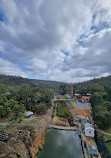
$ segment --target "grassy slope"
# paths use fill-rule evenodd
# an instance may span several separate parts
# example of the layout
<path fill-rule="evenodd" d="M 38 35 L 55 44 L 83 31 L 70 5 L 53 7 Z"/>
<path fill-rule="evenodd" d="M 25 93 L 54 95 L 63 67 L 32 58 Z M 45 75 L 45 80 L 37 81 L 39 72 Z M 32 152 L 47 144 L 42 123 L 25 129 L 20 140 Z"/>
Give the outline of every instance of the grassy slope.
<path fill-rule="evenodd" d="M 109 142 L 106 143 L 106 144 L 109 150 L 111 151 L 111 141 Z"/>

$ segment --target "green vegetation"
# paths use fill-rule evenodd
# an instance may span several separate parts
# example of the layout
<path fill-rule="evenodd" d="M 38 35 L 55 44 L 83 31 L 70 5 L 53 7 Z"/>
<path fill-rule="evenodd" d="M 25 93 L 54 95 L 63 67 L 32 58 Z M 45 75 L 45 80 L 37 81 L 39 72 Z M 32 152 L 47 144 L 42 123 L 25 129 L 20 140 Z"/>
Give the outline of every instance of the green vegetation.
<path fill-rule="evenodd" d="M 109 150 L 111 151 L 111 141 L 109 142 L 106 143 L 106 144 Z"/>
<path fill-rule="evenodd" d="M 63 102 L 58 102 L 57 105 L 57 116 L 61 117 L 66 118 L 71 125 L 73 124 L 73 120 L 72 116 L 67 107 L 65 103 Z"/>
<path fill-rule="evenodd" d="M 98 133 L 97 131 L 98 138 L 101 139 L 107 140 L 111 139 L 111 136 L 107 135 L 108 134 L 103 134 L 103 133 L 99 131 Z"/>
<path fill-rule="evenodd" d="M 73 99 L 69 101 L 71 102 L 76 102 L 73 100 Z"/>
<path fill-rule="evenodd" d="M 107 90 L 106 93 L 106 99 L 103 99 L 103 96 L 97 93 L 94 93 L 91 98 L 92 112 L 93 119 L 95 123 L 98 127 L 102 129 L 106 129 L 111 127 L 111 103 L 108 99 L 107 97 L 109 94 Z"/>
<path fill-rule="evenodd" d="M 111 128 L 109 128 L 104 131 L 110 134 L 111 134 Z"/>
<path fill-rule="evenodd" d="M 104 88 L 107 87 L 111 87 L 111 76 L 106 76 L 108 77 L 103 77 L 95 79 L 95 78 L 92 80 L 87 81 L 79 83 L 74 83 L 73 85 L 74 89 L 74 93 L 78 93 L 85 94 L 89 93 L 93 94 L 93 93 L 97 92 L 102 95 L 105 95 Z M 66 94 L 70 94 L 71 92 L 71 84 L 61 83 L 63 84 L 59 84 L 58 92 L 63 95 Z M 109 97 L 111 100 L 110 94 Z"/>
<path fill-rule="evenodd" d="M 62 96 L 63 99 L 67 99 L 67 96 L 65 95 Z"/>
<path fill-rule="evenodd" d="M 24 117 L 24 115 L 25 111 L 29 111 L 30 110 L 37 113 L 38 114 L 44 114 L 47 109 L 51 107 L 51 100 L 53 97 L 53 91 L 50 87 L 46 86 L 44 86 L 44 88 L 40 86 L 34 86 L 36 87 L 26 84 L 22 84 L 18 86 L 12 86 L 5 84 L 0 84 L 0 118 L 7 118 L 5 117 L 11 116 L 11 117 L 10 121 L 15 120 L 21 122 Z"/>

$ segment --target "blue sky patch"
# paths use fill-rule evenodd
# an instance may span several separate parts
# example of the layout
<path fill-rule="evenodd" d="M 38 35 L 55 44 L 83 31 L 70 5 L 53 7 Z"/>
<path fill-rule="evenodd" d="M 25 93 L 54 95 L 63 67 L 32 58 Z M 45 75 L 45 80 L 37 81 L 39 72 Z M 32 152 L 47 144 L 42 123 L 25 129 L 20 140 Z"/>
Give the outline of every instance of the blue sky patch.
<path fill-rule="evenodd" d="M 0 58 L 2 58 L 2 53 L 0 51 Z"/>
<path fill-rule="evenodd" d="M 60 51 L 67 56 L 69 56 L 69 52 L 67 52 L 63 50 Z"/>
<path fill-rule="evenodd" d="M 77 40 L 77 42 L 78 42 L 80 46 L 85 47 L 84 42 L 80 40 Z"/>
<path fill-rule="evenodd" d="M 23 72 L 26 72 L 26 68 L 25 70 L 24 65 L 22 62 L 18 62 L 18 65 L 20 69 L 22 69 Z"/>
<path fill-rule="evenodd" d="M 0 9 L 0 21 L 3 22 L 4 20 L 4 15 L 3 10 Z"/>
<path fill-rule="evenodd" d="M 104 29 L 109 28 L 110 28 L 109 24 L 106 22 L 102 22 L 98 25 L 100 26 L 91 26 L 91 28 L 89 28 L 95 32 L 93 33 L 96 33 Z"/>

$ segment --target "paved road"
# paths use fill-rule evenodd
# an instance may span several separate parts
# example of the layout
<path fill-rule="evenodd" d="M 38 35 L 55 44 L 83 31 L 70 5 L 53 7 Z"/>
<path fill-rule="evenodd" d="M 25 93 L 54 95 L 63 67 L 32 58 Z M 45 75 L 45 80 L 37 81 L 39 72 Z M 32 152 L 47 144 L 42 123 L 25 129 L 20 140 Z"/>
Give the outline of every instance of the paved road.
<path fill-rule="evenodd" d="M 54 102 L 59 101 L 69 101 L 73 99 L 53 99 Z"/>

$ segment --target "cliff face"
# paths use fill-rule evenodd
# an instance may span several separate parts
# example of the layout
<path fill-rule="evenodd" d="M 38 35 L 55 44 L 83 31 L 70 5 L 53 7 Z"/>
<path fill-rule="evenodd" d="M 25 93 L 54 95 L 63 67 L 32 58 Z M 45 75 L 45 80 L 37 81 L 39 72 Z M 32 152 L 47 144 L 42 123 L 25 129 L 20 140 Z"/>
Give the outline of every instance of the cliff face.
<path fill-rule="evenodd" d="M 17 158 L 19 156 L 26 158 L 29 158 L 29 154 L 28 149 L 27 150 L 25 143 L 24 145 L 23 141 L 20 140 L 15 138 L 11 138 L 7 143 L 3 142 L 0 142 L 0 157 L 5 157 L 9 158 L 10 157 Z"/>
<path fill-rule="evenodd" d="M 45 131 L 44 131 L 42 132 L 41 132 L 36 135 L 34 140 L 30 149 L 30 153 L 32 157 L 32 158 L 36 158 L 37 152 L 40 150 L 38 149 L 42 150 L 43 148 L 43 146 L 45 142 Z"/>
<path fill-rule="evenodd" d="M 35 132 L 31 133 L 31 131 L 25 130 L 19 131 L 18 130 L 16 126 L 16 131 L 11 130 L 10 132 L 8 128 L 7 130 L 5 129 L 0 131 L 0 158 L 6 157 L 7 158 L 18 158 L 18 156 L 21 156 L 23 158 L 36 158 L 37 153 L 38 151 L 43 149 L 43 146 L 45 142 L 45 130 L 40 132 Z M 26 129 L 25 126 L 24 128 Z"/>
<path fill-rule="evenodd" d="M 24 158 L 29 158 L 30 156 L 28 147 L 30 146 L 33 138 L 33 129 L 32 127 L 24 126 L 11 126 L 9 127 L 5 129 L 5 128 L 1 130 L 0 131 L 0 157 L 4 157 L 9 158 L 7 157 L 12 157 L 17 158 L 15 157 L 20 156 Z"/>

